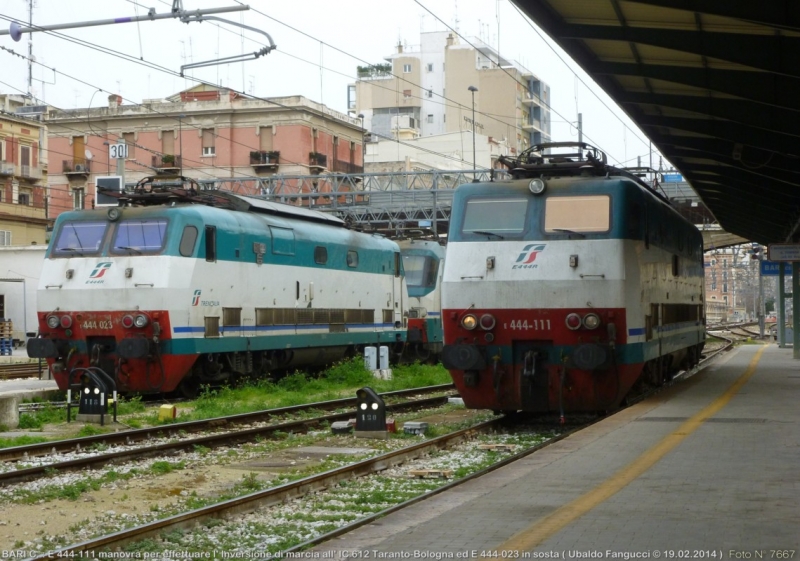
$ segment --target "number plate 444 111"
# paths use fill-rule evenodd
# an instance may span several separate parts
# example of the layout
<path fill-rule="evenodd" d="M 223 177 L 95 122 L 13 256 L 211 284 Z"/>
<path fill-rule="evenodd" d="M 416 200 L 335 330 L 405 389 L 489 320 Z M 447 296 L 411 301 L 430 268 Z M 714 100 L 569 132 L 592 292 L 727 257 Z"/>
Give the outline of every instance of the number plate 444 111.
<path fill-rule="evenodd" d="M 534 330 L 538 331 L 547 330 L 549 331 L 551 328 L 549 319 L 538 320 L 528 320 L 512 319 L 509 324 L 504 324 L 504 328 L 508 329 L 509 328 L 513 330 Z"/>

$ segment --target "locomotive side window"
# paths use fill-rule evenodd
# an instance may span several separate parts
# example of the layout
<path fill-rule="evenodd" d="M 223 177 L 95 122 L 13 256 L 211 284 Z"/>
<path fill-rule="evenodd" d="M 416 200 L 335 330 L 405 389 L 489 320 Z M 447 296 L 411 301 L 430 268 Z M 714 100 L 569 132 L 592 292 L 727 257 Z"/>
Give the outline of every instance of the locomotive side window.
<path fill-rule="evenodd" d="M 216 252 L 217 248 L 216 243 L 216 226 L 205 226 L 205 239 L 206 261 L 212 262 L 216 262 Z"/>
<path fill-rule="evenodd" d="M 327 263 L 328 256 L 327 252 L 327 248 L 320 246 L 316 246 L 314 252 L 314 259 L 315 263 L 323 265 Z"/>
<path fill-rule="evenodd" d="M 193 254 L 195 245 L 198 235 L 198 229 L 194 226 L 185 226 L 180 242 L 179 249 L 180 255 L 188 257 Z"/>
<path fill-rule="evenodd" d="M 527 211 L 528 199 L 524 198 L 518 199 L 488 199 L 483 198 L 468 200 L 465 210 L 462 233 L 473 233 L 488 232 L 500 234 L 521 234 L 525 228 L 525 220 Z"/>
<path fill-rule="evenodd" d="M 137 219 L 135 220 L 125 220 L 119 223 L 115 233 L 112 248 L 112 253 L 142 254 L 146 252 L 150 254 L 160 252 L 163 248 L 167 226 L 167 219 Z"/>
<path fill-rule="evenodd" d="M 348 250 L 346 258 L 346 263 L 348 267 L 353 268 L 359 267 L 357 266 L 359 261 L 358 256 L 358 252 L 354 250 Z"/>
<path fill-rule="evenodd" d="M 82 256 L 99 253 L 105 231 L 107 226 L 106 222 L 75 221 L 73 222 L 66 222 L 62 225 L 58 234 L 54 248 L 54 254 L 57 256 Z"/>
<path fill-rule="evenodd" d="M 583 196 L 570 196 L 548 197 L 545 202 L 545 233 L 570 232 L 585 233 L 590 232 L 607 232 L 610 228 L 610 197 L 606 195 L 591 196 L 585 195 Z"/>

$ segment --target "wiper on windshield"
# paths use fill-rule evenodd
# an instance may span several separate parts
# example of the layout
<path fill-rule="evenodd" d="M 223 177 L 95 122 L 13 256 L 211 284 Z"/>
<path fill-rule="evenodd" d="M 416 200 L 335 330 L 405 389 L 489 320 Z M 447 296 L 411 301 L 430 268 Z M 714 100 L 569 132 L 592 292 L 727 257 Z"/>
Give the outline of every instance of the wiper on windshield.
<path fill-rule="evenodd" d="M 142 255 L 142 253 L 139 249 L 131 247 L 125 246 L 115 246 L 114 250 L 115 249 L 119 249 L 126 250 L 130 252 L 136 252 L 136 254 L 141 255 Z"/>
<path fill-rule="evenodd" d="M 58 251 L 73 252 L 82 257 L 85 255 L 78 249 L 71 247 L 67 247 L 65 248 L 58 248 L 57 247 Z"/>
<path fill-rule="evenodd" d="M 472 231 L 471 233 L 482 235 L 493 236 L 497 237 L 499 239 L 504 239 L 504 236 L 501 235 L 494 232 L 486 231 Z"/>
<path fill-rule="evenodd" d="M 581 238 L 585 238 L 585 234 L 578 232 L 576 232 L 572 230 L 559 228 L 553 228 L 552 231 L 556 232 L 567 233 L 573 235 L 579 236 Z"/>

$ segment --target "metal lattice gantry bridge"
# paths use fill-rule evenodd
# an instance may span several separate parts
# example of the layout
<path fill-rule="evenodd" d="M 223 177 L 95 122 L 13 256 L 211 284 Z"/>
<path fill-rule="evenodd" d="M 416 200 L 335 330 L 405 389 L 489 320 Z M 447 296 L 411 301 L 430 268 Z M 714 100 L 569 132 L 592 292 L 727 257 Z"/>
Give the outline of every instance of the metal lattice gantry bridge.
<path fill-rule="evenodd" d="M 446 234 L 454 189 L 461 184 L 509 177 L 501 170 L 480 170 L 476 172 L 461 170 L 432 170 L 416 172 L 389 172 L 356 174 L 280 175 L 199 180 L 199 184 L 205 188 L 227 190 L 241 195 L 258 196 L 275 201 L 332 213 L 355 226 L 367 229 L 384 229 L 418 227 L 422 223 L 436 234 Z"/>

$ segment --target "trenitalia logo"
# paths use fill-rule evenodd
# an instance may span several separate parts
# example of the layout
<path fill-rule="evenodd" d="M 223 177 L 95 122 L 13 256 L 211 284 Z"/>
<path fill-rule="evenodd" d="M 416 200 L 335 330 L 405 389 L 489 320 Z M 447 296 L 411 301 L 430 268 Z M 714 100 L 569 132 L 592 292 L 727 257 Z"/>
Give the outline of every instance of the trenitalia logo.
<path fill-rule="evenodd" d="M 516 263 L 520 263 L 524 265 L 530 264 L 534 262 L 538 254 L 544 250 L 547 244 L 530 244 L 525 246 L 520 254 L 516 260 Z"/>
<path fill-rule="evenodd" d="M 194 307 L 199 305 L 201 293 L 201 289 L 200 291 L 199 289 L 194 291 L 193 295 L 192 304 L 190 304 Z"/>
<path fill-rule="evenodd" d="M 112 266 L 112 262 L 102 262 L 98 263 L 88 278 L 92 279 L 97 279 L 102 278 L 108 269 Z"/>

